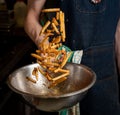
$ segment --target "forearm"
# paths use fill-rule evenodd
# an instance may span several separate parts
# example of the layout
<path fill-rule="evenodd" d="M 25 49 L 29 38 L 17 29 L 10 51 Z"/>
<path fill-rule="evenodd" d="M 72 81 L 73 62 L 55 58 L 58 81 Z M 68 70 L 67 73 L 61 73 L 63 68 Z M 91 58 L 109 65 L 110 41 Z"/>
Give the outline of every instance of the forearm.
<path fill-rule="evenodd" d="M 29 36 L 35 43 L 37 46 L 39 42 L 40 41 L 40 37 L 39 34 L 42 27 L 41 26 L 39 22 L 39 16 L 44 5 L 46 0 L 28 0 L 27 9 L 27 13 L 24 26 L 26 32 Z"/>

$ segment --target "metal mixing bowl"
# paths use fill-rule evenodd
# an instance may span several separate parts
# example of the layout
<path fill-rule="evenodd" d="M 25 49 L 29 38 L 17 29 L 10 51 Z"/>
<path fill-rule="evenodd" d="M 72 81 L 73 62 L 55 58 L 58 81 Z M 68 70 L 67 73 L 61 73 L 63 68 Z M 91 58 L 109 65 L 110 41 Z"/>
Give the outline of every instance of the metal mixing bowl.
<path fill-rule="evenodd" d="M 48 88 L 49 83 L 45 77 L 41 74 L 39 74 L 39 80 L 35 83 L 31 82 L 26 79 L 26 76 L 32 76 L 32 72 L 34 68 L 39 66 L 40 65 L 36 63 L 34 64 L 27 65 L 18 69 L 9 75 L 7 82 L 8 86 L 15 92 L 19 94 L 23 97 L 23 99 L 29 103 L 33 106 L 40 110 L 51 112 L 57 111 L 71 107 L 76 104 L 84 97 L 87 92 L 94 84 L 96 80 L 96 75 L 94 71 L 89 68 L 85 66 L 80 64 L 68 63 L 66 64 L 65 68 L 70 70 L 70 75 L 67 77 L 69 78 L 55 87 L 51 88 Z"/>

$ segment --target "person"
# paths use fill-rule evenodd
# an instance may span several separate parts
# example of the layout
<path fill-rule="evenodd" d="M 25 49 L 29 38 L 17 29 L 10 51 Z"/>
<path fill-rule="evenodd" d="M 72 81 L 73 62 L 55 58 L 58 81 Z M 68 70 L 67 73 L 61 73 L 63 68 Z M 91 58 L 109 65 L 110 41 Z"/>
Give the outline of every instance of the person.
<path fill-rule="evenodd" d="M 94 70 L 97 76 L 97 80 L 94 86 L 90 89 L 85 97 L 85 98 L 80 101 L 80 114 L 83 115 L 120 115 L 119 89 L 118 76 L 117 66 L 116 62 L 116 58 L 117 50 L 115 53 L 115 34 L 120 12 L 119 3 L 120 5 L 119 0 L 55 0 L 60 3 L 59 4 L 61 9 L 65 14 L 66 34 L 66 40 L 65 45 L 67 46 L 74 51 L 79 50 L 83 50 L 83 54 L 81 63 L 89 67 L 93 70 Z M 44 8 L 45 3 L 49 1 L 45 0 L 28 0 L 28 10 L 25 22 L 25 31 L 37 46 L 42 41 L 43 37 L 44 36 L 39 36 L 39 33 L 42 28 L 42 27 L 39 22 L 39 16 L 41 12 L 42 8 Z M 118 38 L 118 34 L 116 33 L 117 38 Z M 117 46 L 116 49 L 118 49 Z"/>

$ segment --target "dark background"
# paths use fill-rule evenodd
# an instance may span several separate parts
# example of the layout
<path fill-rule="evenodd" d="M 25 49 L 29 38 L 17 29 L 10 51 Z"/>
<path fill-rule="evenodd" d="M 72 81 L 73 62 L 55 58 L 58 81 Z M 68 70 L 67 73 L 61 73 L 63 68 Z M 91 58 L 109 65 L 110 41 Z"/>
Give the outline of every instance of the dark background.
<path fill-rule="evenodd" d="M 6 82 L 9 75 L 11 73 L 17 69 L 28 64 L 30 64 L 36 61 L 33 57 L 31 57 L 30 53 L 34 52 L 37 48 L 35 45 L 27 35 L 25 32 L 23 27 L 18 27 L 15 22 L 14 17 L 14 10 L 13 10 L 16 0 L 6 0 L 6 4 L 4 4 L 7 8 L 2 10 L 0 6 L 0 115 L 42 115 L 46 114 L 53 115 L 58 113 L 53 113 L 45 112 L 38 110 L 37 110 L 29 105 L 17 94 L 11 90 L 10 89 L 7 84 Z M 26 3 L 27 5 L 27 1 L 23 1 Z M 48 4 L 47 2 L 47 6 L 49 6 Z"/>

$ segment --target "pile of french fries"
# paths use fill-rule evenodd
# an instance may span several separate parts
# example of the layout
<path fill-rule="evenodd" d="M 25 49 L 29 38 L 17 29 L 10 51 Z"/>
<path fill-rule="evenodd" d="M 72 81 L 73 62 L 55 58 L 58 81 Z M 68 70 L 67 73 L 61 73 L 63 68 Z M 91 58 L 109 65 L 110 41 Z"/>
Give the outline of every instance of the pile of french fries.
<path fill-rule="evenodd" d="M 60 50 L 58 49 L 62 46 L 62 42 L 65 42 L 66 35 L 65 30 L 65 26 L 64 17 L 65 19 L 64 13 L 59 9 L 61 8 L 53 8 L 51 9 L 44 9 L 43 8 L 42 13 L 55 13 L 55 16 L 51 18 L 53 19 L 47 21 L 40 32 L 40 36 L 43 35 L 45 36 L 41 43 L 39 44 L 40 48 L 41 49 L 36 50 L 36 52 L 35 53 L 31 53 L 32 56 L 36 58 L 37 62 L 43 69 L 39 68 L 34 68 L 33 72 L 32 73 L 35 77 L 36 75 L 36 80 L 31 79 L 33 78 L 27 77 L 28 81 L 29 80 L 35 83 L 37 82 L 39 75 L 38 77 L 38 72 L 39 72 L 45 76 L 48 80 L 50 83 L 50 84 L 49 88 L 53 87 L 67 79 L 67 78 L 70 73 L 70 71 L 66 69 L 63 69 L 63 68 L 67 62 L 72 52 L 67 53 L 65 50 Z M 52 76 L 53 74 L 58 75 L 56 76 Z M 55 74 L 58 73 L 60 74 Z"/>

